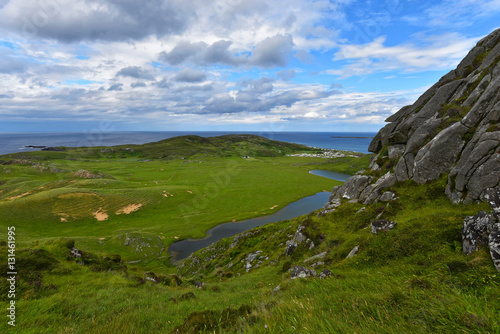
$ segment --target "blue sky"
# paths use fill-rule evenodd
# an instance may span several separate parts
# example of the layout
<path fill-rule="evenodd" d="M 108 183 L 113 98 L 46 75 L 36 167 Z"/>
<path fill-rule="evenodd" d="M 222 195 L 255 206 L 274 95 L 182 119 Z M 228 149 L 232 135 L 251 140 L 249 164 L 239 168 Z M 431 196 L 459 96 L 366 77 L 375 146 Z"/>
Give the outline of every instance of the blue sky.
<path fill-rule="evenodd" d="M 106 129 L 152 131 L 376 131 L 384 125 L 384 120 L 403 106 L 412 103 L 444 74 L 453 69 L 481 38 L 500 27 L 500 0 L 449 0 L 443 1 L 383 0 L 379 1 L 269 0 L 152 0 L 139 2 L 131 0 L 0 0 L 0 132 L 89 131 L 107 124 Z"/>

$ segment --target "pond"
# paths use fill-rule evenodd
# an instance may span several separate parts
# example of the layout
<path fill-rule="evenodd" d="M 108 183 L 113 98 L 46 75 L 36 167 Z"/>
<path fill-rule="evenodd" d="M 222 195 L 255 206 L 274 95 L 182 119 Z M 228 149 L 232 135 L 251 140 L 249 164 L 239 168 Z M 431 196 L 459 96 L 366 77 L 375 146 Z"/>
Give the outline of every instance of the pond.
<path fill-rule="evenodd" d="M 231 237 L 249 230 L 266 224 L 290 219 L 310 213 L 323 207 L 329 199 L 331 192 L 319 192 L 313 195 L 305 197 L 287 205 L 282 209 L 270 215 L 261 217 L 254 218 L 239 222 L 231 222 L 218 225 L 207 231 L 206 237 L 201 239 L 186 239 L 174 243 L 169 247 L 168 252 L 171 256 L 171 261 L 176 261 L 184 259 L 194 252 L 206 247 L 223 238 Z M 350 175 L 343 174 L 324 170 L 313 170 L 309 173 L 320 176 L 344 182 Z"/>

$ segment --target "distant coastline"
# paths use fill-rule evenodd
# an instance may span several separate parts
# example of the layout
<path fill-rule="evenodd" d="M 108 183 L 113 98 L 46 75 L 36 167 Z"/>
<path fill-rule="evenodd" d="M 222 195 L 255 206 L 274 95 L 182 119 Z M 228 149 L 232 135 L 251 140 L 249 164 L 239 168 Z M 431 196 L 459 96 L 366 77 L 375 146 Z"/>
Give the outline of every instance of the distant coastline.
<path fill-rule="evenodd" d="M 198 135 L 204 137 L 218 136 L 228 134 L 241 134 L 241 131 L 153 131 L 116 132 L 93 134 L 85 132 L 63 133 L 0 133 L 0 155 L 21 152 L 61 147 L 106 146 L 137 144 L 142 144 L 161 140 L 177 136 L 188 135 Z M 246 131 L 243 133 L 260 135 L 269 139 L 305 145 L 311 147 L 368 153 L 368 149 L 371 139 L 375 136 L 376 132 L 272 132 L 250 132 Z"/>

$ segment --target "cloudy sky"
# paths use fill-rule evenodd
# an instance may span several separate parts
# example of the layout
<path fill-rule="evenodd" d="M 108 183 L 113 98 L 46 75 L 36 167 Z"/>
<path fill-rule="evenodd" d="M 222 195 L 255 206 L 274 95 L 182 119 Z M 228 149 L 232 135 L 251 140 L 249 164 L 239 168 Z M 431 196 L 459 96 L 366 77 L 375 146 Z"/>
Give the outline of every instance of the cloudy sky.
<path fill-rule="evenodd" d="M 105 126 L 116 130 L 183 131 L 219 130 L 240 131 L 378 131 L 387 117 L 405 105 L 413 103 L 418 96 L 458 63 L 478 40 L 500 26 L 500 0 L 329 0 L 0 0 L 0 132 L 71 131 L 89 130 Z"/>

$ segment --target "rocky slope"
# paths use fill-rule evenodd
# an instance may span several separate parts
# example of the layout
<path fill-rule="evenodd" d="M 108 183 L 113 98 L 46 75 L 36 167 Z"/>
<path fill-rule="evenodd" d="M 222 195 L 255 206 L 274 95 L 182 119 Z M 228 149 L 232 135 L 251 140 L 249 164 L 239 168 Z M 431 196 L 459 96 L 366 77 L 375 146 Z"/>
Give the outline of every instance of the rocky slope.
<path fill-rule="evenodd" d="M 406 106 L 386 120 L 389 124 L 382 128 L 370 144 L 369 150 L 375 154 L 369 169 L 351 178 L 341 187 L 333 190 L 331 200 L 325 208 L 325 212 L 333 210 L 339 203 L 341 198 L 360 201 L 366 204 L 378 201 L 389 201 L 393 196 L 383 190 L 392 186 L 395 182 L 413 180 L 420 184 L 439 179 L 448 173 L 446 192 L 449 198 L 455 203 L 463 202 L 484 201 L 485 189 L 500 186 L 500 127 L 498 123 L 500 116 L 500 28 L 477 43 L 456 69 L 449 72 L 430 88 L 412 105 Z"/>
<path fill-rule="evenodd" d="M 468 254 L 477 250 L 480 245 L 488 245 L 496 268 L 500 271 L 500 220 L 498 213 L 500 206 L 500 28 L 480 41 L 476 45 L 455 69 L 444 76 L 430 88 L 412 105 L 404 107 L 386 120 L 389 124 L 382 128 L 370 144 L 369 151 L 375 153 L 368 170 L 360 172 L 346 181 L 344 185 L 334 188 L 330 200 L 324 207 L 323 214 L 335 211 L 345 200 L 367 204 L 378 202 L 387 202 L 387 206 L 398 196 L 390 190 L 396 183 L 411 180 L 419 184 L 423 184 L 446 178 L 446 194 L 453 203 L 467 203 L 487 201 L 493 210 L 491 214 L 482 211 L 475 216 L 467 217 L 462 228 L 462 246 L 464 253 Z"/>

